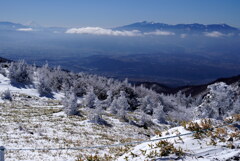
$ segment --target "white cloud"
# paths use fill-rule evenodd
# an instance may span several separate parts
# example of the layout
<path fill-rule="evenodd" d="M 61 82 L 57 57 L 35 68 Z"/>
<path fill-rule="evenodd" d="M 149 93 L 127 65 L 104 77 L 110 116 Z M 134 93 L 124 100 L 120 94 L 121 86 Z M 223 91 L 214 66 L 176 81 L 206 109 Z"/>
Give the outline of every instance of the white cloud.
<path fill-rule="evenodd" d="M 17 31 L 33 31 L 33 29 L 31 28 L 21 28 L 17 29 Z"/>
<path fill-rule="evenodd" d="M 186 38 L 187 36 L 187 34 L 181 34 L 180 37 L 182 38 Z"/>
<path fill-rule="evenodd" d="M 236 35 L 233 33 L 228 33 L 227 36 L 230 37 Z"/>
<path fill-rule="evenodd" d="M 214 37 L 216 38 L 221 37 L 226 35 L 222 33 L 217 31 L 212 31 L 214 32 L 207 32 L 203 33 L 206 35 L 204 36 L 210 37 Z"/>
<path fill-rule="evenodd" d="M 150 35 L 163 36 L 168 36 L 175 35 L 175 33 L 167 31 L 163 31 L 157 30 L 153 32 L 145 32 L 144 35 Z"/>
<path fill-rule="evenodd" d="M 85 34 L 100 35 L 117 36 L 141 36 L 145 35 L 146 36 L 150 35 L 161 36 L 168 36 L 175 35 L 175 33 L 173 32 L 157 30 L 152 32 L 142 32 L 138 30 L 130 30 L 132 31 L 126 30 L 117 30 L 107 29 L 99 27 L 83 27 L 81 28 L 73 28 L 69 29 L 64 33 L 71 34 Z"/>
<path fill-rule="evenodd" d="M 141 35 L 140 31 L 136 30 L 128 31 L 125 30 L 123 31 L 108 29 L 106 29 L 98 27 L 84 27 L 80 28 L 72 28 L 67 30 L 66 33 L 71 34 L 87 34 L 100 35 L 117 36 L 141 36 Z"/>

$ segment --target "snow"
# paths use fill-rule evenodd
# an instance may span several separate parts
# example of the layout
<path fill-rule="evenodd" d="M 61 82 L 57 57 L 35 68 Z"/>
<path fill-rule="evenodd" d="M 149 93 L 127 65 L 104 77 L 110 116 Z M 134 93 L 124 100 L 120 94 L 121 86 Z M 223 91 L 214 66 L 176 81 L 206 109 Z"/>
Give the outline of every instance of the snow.
<path fill-rule="evenodd" d="M 24 87 L 20 85 L 16 85 L 16 86 L 11 85 L 10 80 L 10 79 L 6 77 L 1 74 L 0 75 L 0 93 L 8 89 L 12 92 L 17 93 L 25 94 L 31 96 L 35 96 L 39 97 L 39 94 L 36 88 L 34 88 L 34 85 L 24 86 Z M 64 94 L 63 93 L 59 93 L 53 92 L 53 97 L 58 100 L 61 100 L 64 96 Z M 0 102 L 4 102 L 1 100 L 0 98 Z M 45 98 L 47 97 L 43 97 L 41 98 Z M 36 82 L 35 83 L 36 85 Z"/>
<path fill-rule="evenodd" d="M 186 152 L 186 156 L 183 156 L 184 160 L 193 161 L 206 161 L 217 160 L 222 161 L 230 158 L 234 156 L 239 156 L 240 152 L 239 148 L 234 149 L 230 149 L 226 147 L 224 147 L 225 144 L 221 142 L 217 142 L 217 146 L 211 145 L 209 145 L 210 141 L 212 141 L 208 137 L 201 139 L 194 139 L 193 135 L 188 135 L 186 136 L 181 136 L 181 139 L 178 139 L 178 137 L 167 139 L 170 143 L 173 143 L 176 148 L 180 147 Z M 155 145 L 155 144 L 160 141 L 154 141 L 150 143 L 149 142 L 145 143 L 143 143 L 134 147 L 130 152 L 125 154 L 117 159 L 119 161 L 125 161 L 127 157 L 131 161 L 145 160 L 152 159 L 154 158 L 149 158 L 148 159 L 147 154 L 150 154 L 151 151 L 156 150 L 156 148 L 151 149 L 150 145 Z M 166 140 L 165 137 L 169 137 L 178 135 L 179 134 L 184 134 L 192 132 L 185 129 L 181 126 L 178 127 L 175 127 L 163 132 L 163 136 L 159 137 L 159 136 L 152 137 L 151 140 L 158 139 L 162 139 Z M 156 160 L 182 160 L 176 156 L 172 155 L 168 156 L 166 156 L 158 158 L 159 157 L 155 157 Z M 234 145 L 239 146 L 240 144 L 240 140 L 234 141 Z M 145 155 L 141 152 L 144 151 L 146 150 L 146 154 Z M 137 155 L 134 157 L 131 155 L 133 154 Z"/>
<path fill-rule="evenodd" d="M 222 161 L 240 155 L 240 140 L 235 139 L 233 143 L 237 148 L 231 149 L 226 147 L 226 143 L 221 142 L 217 139 L 217 145 L 210 145 L 211 138 L 207 137 L 200 139 L 196 139 L 191 135 L 189 135 L 167 139 L 171 143 L 177 148 L 181 147 L 187 156 L 179 157 L 174 154 L 159 158 L 150 158 L 146 155 L 157 149 L 152 149 L 151 145 L 155 146 L 159 141 L 148 142 L 137 145 L 102 149 L 81 150 L 63 150 L 53 151 L 49 150 L 39 151 L 12 151 L 9 149 L 22 148 L 41 148 L 45 149 L 52 148 L 82 147 L 87 146 L 107 145 L 130 142 L 149 140 L 147 135 L 154 136 L 154 128 L 145 129 L 134 126 L 120 120 L 120 119 L 106 111 L 102 117 L 112 126 L 110 127 L 93 124 L 86 117 L 90 112 L 81 106 L 80 112 L 84 117 L 74 116 L 68 116 L 64 113 L 61 101 L 64 96 L 64 93 L 53 93 L 55 98 L 40 97 L 38 92 L 34 85 L 23 87 L 11 85 L 10 80 L 6 77 L 0 74 L 0 93 L 9 89 L 13 95 L 13 101 L 4 100 L 0 100 L 0 146 L 4 146 L 8 149 L 6 152 L 6 160 L 12 161 L 19 160 L 29 161 L 31 160 L 40 161 L 44 160 L 55 161 L 73 161 L 80 158 L 80 156 L 97 154 L 101 156 L 105 154 L 112 156 L 113 160 L 124 161 L 127 159 L 133 161 L 154 159 L 157 160 L 175 160 L 200 161 L 206 161 L 217 160 Z M 152 140 L 157 139 L 161 139 L 182 134 L 190 133 L 192 131 L 186 130 L 183 126 L 179 126 L 163 131 L 161 137 L 157 136 L 151 137 Z M 216 94 L 225 92 L 221 90 L 226 87 L 223 83 L 217 86 L 211 86 L 212 93 Z M 233 128 L 225 127 L 229 133 L 234 132 Z M 79 104 L 83 102 L 82 97 L 76 101 Z M 217 125 L 221 123 L 220 121 L 212 121 Z M 194 122 L 201 123 L 200 119 Z M 158 123 L 156 119 L 152 121 Z M 230 136 L 225 136 L 226 140 Z M 145 156 L 142 151 L 146 151 Z M 167 127 L 165 125 L 161 127 Z"/>
<path fill-rule="evenodd" d="M 133 141 L 137 141 L 148 138 L 145 134 L 147 131 L 120 121 L 106 112 L 103 117 L 112 127 L 101 126 L 91 123 L 86 117 L 72 116 L 67 116 L 63 111 L 63 106 L 61 103 L 62 93 L 54 93 L 54 98 L 40 97 L 34 86 L 29 86 L 25 88 L 19 88 L 11 85 L 9 79 L 0 74 L 0 93 L 8 89 L 10 90 L 13 96 L 13 101 L 1 100 L 0 105 L 0 146 L 4 146 L 7 150 L 5 153 L 6 161 L 12 161 L 21 160 L 28 161 L 32 160 L 37 161 L 47 160 L 52 161 L 74 161 L 81 156 L 95 154 L 102 155 L 107 154 L 116 157 L 120 155 L 121 149 L 117 148 L 96 149 L 90 150 L 59 150 L 53 151 L 49 150 L 39 151 L 19 151 L 17 150 L 11 151 L 11 149 L 22 148 L 41 148 L 45 149 L 52 148 L 57 148 L 78 147 L 114 144 L 121 142 Z M 83 109 L 81 112 L 84 116 L 88 115 L 88 111 Z M 82 99 L 78 99 L 78 103 L 82 103 Z"/>

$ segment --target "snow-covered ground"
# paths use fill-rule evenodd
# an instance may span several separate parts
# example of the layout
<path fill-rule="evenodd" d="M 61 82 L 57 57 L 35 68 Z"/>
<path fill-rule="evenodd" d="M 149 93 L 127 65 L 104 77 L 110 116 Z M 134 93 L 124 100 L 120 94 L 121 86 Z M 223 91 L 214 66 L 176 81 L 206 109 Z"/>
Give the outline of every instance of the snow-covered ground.
<path fill-rule="evenodd" d="M 129 152 L 118 158 L 118 161 L 122 161 L 129 160 L 133 161 L 144 160 L 173 160 L 206 161 L 212 161 L 214 160 L 223 161 L 228 159 L 233 160 L 234 157 L 238 156 L 238 161 L 240 156 L 240 141 L 239 122 L 237 122 L 238 127 L 229 126 L 225 126 L 214 129 L 214 130 L 210 132 L 214 135 L 214 134 L 218 134 L 220 139 L 216 139 L 212 140 L 213 137 L 207 134 L 201 138 L 197 139 L 191 134 L 192 132 L 188 130 L 181 126 L 173 128 L 163 132 L 161 137 L 157 136 L 151 138 L 152 140 L 156 139 L 160 139 L 160 141 L 149 142 L 140 144 L 135 147 Z M 161 156 L 161 153 L 166 146 L 160 147 L 161 139 L 170 143 L 172 143 L 175 148 L 178 149 L 180 148 L 185 154 L 182 156 L 178 156 L 174 154 L 170 154 L 169 156 Z M 231 136 L 236 133 L 238 134 L 235 138 Z M 184 135 L 177 138 L 176 135 Z M 229 146 L 233 145 L 234 148 Z M 185 136 L 184 134 L 190 134 Z M 169 139 L 163 139 L 167 137 Z"/>
<path fill-rule="evenodd" d="M 146 160 L 196 160 L 200 161 L 204 160 L 225 160 L 240 155 L 240 136 L 239 129 L 231 127 L 224 127 L 228 134 L 221 134 L 225 141 L 217 139 L 213 142 L 209 135 L 197 140 L 191 135 L 189 135 L 167 139 L 177 149 L 181 148 L 185 155 L 179 157 L 173 153 L 168 156 L 160 156 L 159 141 L 143 143 L 136 146 L 134 145 L 94 149 L 80 150 L 49 150 L 51 149 L 85 147 L 101 145 L 109 145 L 129 142 L 149 140 L 149 136 L 157 135 L 156 129 L 152 128 L 145 129 L 134 126 L 119 119 L 118 117 L 106 112 L 104 113 L 103 118 L 112 126 L 106 126 L 94 124 L 87 120 L 88 111 L 82 107 L 80 112 L 84 116 L 66 116 L 62 109 L 61 99 L 64 95 L 60 93 L 54 93 L 54 98 L 40 97 L 34 85 L 26 87 L 18 87 L 11 85 L 9 79 L 0 74 L 0 93 L 8 89 L 10 90 L 13 96 L 13 101 L 4 100 L 0 100 L 0 146 L 4 146 L 7 149 L 5 153 L 6 161 L 17 161 L 21 160 L 28 161 L 43 161 L 41 160 L 58 161 L 91 160 L 114 160 L 123 161 L 127 160 L 131 161 Z M 174 136 L 178 134 L 183 134 L 191 132 L 180 126 L 163 131 L 161 137 L 155 136 L 150 139 L 158 139 L 162 137 Z M 18 149 L 44 149 L 46 150 L 15 150 Z M 233 134 L 237 135 L 232 140 L 230 139 Z M 232 150 L 230 147 L 231 144 L 235 146 Z M 215 124 L 222 124 L 220 122 Z"/>
<path fill-rule="evenodd" d="M 28 95 L 33 96 L 39 97 L 39 94 L 37 90 L 34 86 L 34 85 L 25 86 L 21 86 L 20 84 L 15 86 L 11 85 L 10 82 L 9 78 L 6 77 L 1 74 L 0 75 L 0 92 L 1 92 L 5 91 L 9 89 L 12 93 L 19 93 Z M 53 97 L 56 99 L 61 100 L 62 96 L 63 98 L 63 93 L 53 93 Z M 0 102 L 4 101 L 3 100 L 2 101 L 0 97 Z"/>
<path fill-rule="evenodd" d="M 13 96 L 13 101 L 1 100 L 0 105 L 0 146 L 4 146 L 6 149 L 5 156 L 7 161 L 25 160 L 34 161 L 50 160 L 55 161 L 68 161 L 75 160 L 86 157 L 86 155 L 100 155 L 107 154 L 112 157 L 117 157 L 126 152 L 129 148 L 129 146 L 103 149 L 83 150 L 52 150 L 34 151 L 29 150 L 25 151 L 13 150 L 10 149 L 41 148 L 45 149 L 54 148 L 68 148 L 88 146 L 103 145 L 122 143 L 132 141 L 136 141 L 148 139 L 148 135 L 153 135 L 153 130 L 146 130 L 130 125 L 107 113 L 102 117 L 112 126 L 103 126 L 94 124 L 88 121 L 86 117 L 88 115 L 86 110 L 82 109 L 81 112 L 84 116 L 83 117 L 75 116 L 67 117 L 62 110 L 61 100 L 62 94 L 54 94 L 55 98 L 39 97 L 37 90 L 33 87 L 19 88 L 11 85 L 9 79 L 0 74 L 0 93 L 8 89 L 10 90 Z"/>

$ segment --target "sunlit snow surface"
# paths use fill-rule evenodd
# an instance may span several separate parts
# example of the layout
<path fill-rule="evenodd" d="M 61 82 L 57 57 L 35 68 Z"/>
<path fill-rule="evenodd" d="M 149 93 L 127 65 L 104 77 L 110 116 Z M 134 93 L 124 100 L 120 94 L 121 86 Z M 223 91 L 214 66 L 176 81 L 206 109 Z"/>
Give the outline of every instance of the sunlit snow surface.
<path fill-rule="evenodd" d="M 141 129 L 128 124 L 128 123 L 120 121 L 113 116 L 103 115 L 104 119 L 113 126 L 111 127 L 102 126 L 91 123 L 86 117 L 88 115 L 87 111 L 82 110 L 83 117 L 77 116 L 73 116 L 67 117 L 62 110 L 61 100 L 62 94 L 54 94 L 54 98 L 40 97 L 36 89 L 32 87 L 18 88 L 11 85 L 9 79 L 0 74 L 0 93 L 8 89 L 10 90 L 13 96 L 13 101 L 11 102 L 7 100 L 1 100 L 0 105 L 0 146 L 4 146 L 8 150 L 4 153 L 7 161 L 17 161 L 21 160 L 28 161 L 41 161 L 45 160 L 52 161 L 73 161 L 77 159 L 82 155 L 86 155 L 97 154 L 102 155 L 106 153 L 116 157 L 119 150 L 118 148 L 112 148 L 88 150 L 64 150 L 22 151 L 17 150 L 11 151 L 11 149 L 38 148 L 46 149 L 53 148 L 64 148 L 79 147 L 101 145 L 116 144 L 121 142 L 136 141 L 148 139 L 145 133 L 153 134 L 153 131 Z M 81 99 L 77 101 L 80 103 Z"/>
<path fill-rule="evenodd" d="M 62 110 L 61 100 L 63 94 L 55 93 L 53 98 L 40 97 L 36 89 L 33 85 L 28 87 L 20 88 L 11 85 L 9 79 L 0 74 L 0 93 L 8 89 L 13 93 L 13 102 L 0 99 L 0 146 L 4 146 L 8 149 L 5 153 L 6 161 L 13 161 L 19 160 L 30 161 L 40 161 L 44 160 L 55 161 L 73 161 L 77 159 L 82 155 L 96 154 L 101 155 L 107 154 L 113 156 L 112 160 L 125 161 L 125 157 L 132 161 L 147 160 L 174 160 L 178 157 L 174 155 L 158 158 L 149 158 L 140 151 L 145 149 L 147 154 L 152 151 L 149 145 L 158 142 L 144 143 L 137 145 L 128 146 L 126 152 L 122 152 L 120 148 L 112 148 L 88 150 L 55 150 L 33 151 L 21 151 L 17 150 L 11 151 L 11 149 L 26 148 L 44 148 L 42 149 L 55 148 L 82 147 L 87 146 L 116 144 L 126 142 L 149 140 L 146 134 L 153 134 L 153 131 L 149 131 L 133 126 L 121 121 L 113 116 L 109 115 L 104 115 L 104 119 L 112 125 L 112 127 L 107 127 L 93 124 L 84 117 L 75 116 L 67 117 Z M 201 161 L 224 160 L 239 155 L 240 149 L 231 149 L 223 147 L 224 143 L 218 142 L 216 146 L 209 145 L 210 138 L 199 139 L 195 139 L 190 135 L 181 137 L 183 142 L 177 138 L 172 138 L 167 140 L 173 143 L 175 147 L 181 147 L 187 155 L 177 160 L 186 160 L 190 161 L 195 160 Z M 175 127 L 163 132 L 163 137 L 173 136 L 180 133 L 183 134 L 191 132 L 181 127 Z M 234 145 L 240 145 L 240 141 L 234 141 Z M 155 139 L 160 137 L 156 136 L 150 139 Z M 132 157 L 131 152 L 137 155 Z M 83 115 L 88 115 L 83 111 Z"/>
<path fill-rule="evenodd" d="M 186 156 L 181 157 L 177 159 L 178 157 L 174 155 L 159 158 L 157 157 L 153 159 L 159 160 L 186 160 L 190 161 L 194 160 L 199 161 L 206 161 L 219 160 L 223 161 L 230 158 L 234 156 L 238 156 L 240 153 L 240 149 L 231 149 L 224 147 L 223 148 L 224 143 L 218 142 L 216 146 L 210 145 L 209 144 L 211 140 L 208 137 L 203 139 L 194 139 L 192 135 L 189 135 L 185 136 L 181 136 L 182 141 L 177 137 L 166 140 L 174 144 L 175 147 L 181 147 L 186 154 Z M 155 150 L 157 149 L 153 149 L 148 145 L 153 145 L 157 143 L 159 141 L 154 141 L 156 142 L 149 143 L 145 143 L 138 145 L 132 149 L 130 153 L 125 154 L 119 158 L 118 157 L 118 161 L 125 161 L 126 156 L 129 160 L 135 161 L 142 160 L 147 160 L 151 158 L 146 157 L 150 152 Z M 185 134 L 191 132 L 191 131 L 186 130 L 181 126 L 173 128 L 172 128 L 163 133 L 163 137 L 157 137 L 157 136 L 150 139 L 158 139 L 168 137 L 175 136 L 179 134 Z M 239 147 L 240 143 L 240 140 L 234 142 L 234 144 L 238 145 Z M 142 150 L 146 150 L 146 154 L 144 155 L 142 154 Z M 136 157 L 132 157 L 131 153 L 132 153 L 138 156 Z"/>

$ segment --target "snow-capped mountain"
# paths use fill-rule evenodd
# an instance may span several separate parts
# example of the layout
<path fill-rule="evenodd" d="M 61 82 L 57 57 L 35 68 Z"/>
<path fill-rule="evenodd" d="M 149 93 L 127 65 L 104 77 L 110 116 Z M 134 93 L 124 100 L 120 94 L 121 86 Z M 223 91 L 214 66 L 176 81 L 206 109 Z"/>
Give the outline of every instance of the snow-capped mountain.
<path fill-rule="evenodd" d="M 178 33 L 195 32 L 211 32 L 216 31 L 214 32 L 229 33 L 238 33 L 239 29 L 226 24 L 211 24 L 207 25 L 195 23 L 193 24 L 179 24 L 173 25 L 162 23 L 143 21 L 142 22 L 138 22 L 131 24 L 118 27 L 112 28 L 113 31 L 117 30 L 123 30 L 130 31 L 135 30 L 143 32 L 149 32 L 158 30 L 167 31 L 173 31 Z M 44 27 L 40 25 L 35 22 L 32 22 L 28 24 L 24 25 L 18 23 L 8 22 L 0 22 L 0 30 L 7 30 L 14 31 L 19 29 L 30 28 L 34 29 L 37 31 L 59 32 L 63 33 L 68 30 L 66 29 L 68 28 L 60 27 Z"/>
<path fill-rule="evenodd" d="M 196 32 L 209 32 L 213 31 L 226 32 L 239 32 L 239 29 L 236 28 L 228 25 L 226 24 L 211 24 L 207 25 L 195 23 L 193 24 L 179 24 L 173 25 L 161 23 L 152 22 L 142 21 L 144 22 L 139 22 L 128 25 L 123 26 L 115 28 L 115 29 L 122 30 L 138 30 L 143 32 L 150 31 L 158 30 L 177 31 L 186 31 L 191 32 L 189 31 Z"/>

